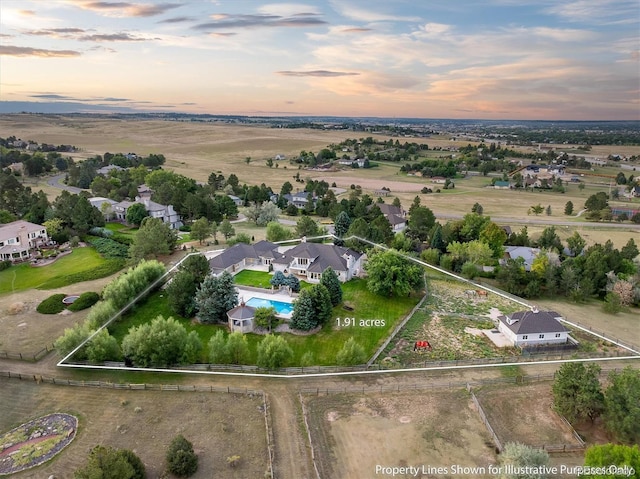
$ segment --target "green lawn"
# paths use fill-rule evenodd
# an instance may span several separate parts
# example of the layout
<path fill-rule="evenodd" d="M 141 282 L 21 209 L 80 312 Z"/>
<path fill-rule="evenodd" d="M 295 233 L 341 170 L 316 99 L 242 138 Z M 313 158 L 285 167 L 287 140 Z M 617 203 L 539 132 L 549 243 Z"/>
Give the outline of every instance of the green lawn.
<path fill-rule="evenodd" d="M 124 265 L 122 261 L 113 259 L 107 260 L 101 257 L 95 249 L 91 247 L 75 248 L 72 253 L 61 258 L 49 265 L 40 267 L 32 267 L 27 262 L 14 266 L 0 272 L 0 294 L 30 289 L 51 289 L 58 288 L 79 282 L 101 278 L 112 274 L 120 270 Z"/>
<path fill-rule="evenodd" d="M 416 296 L 390 299 L 372 294 L 368 291 L 364 280 L 354 279 L 343 285 L 344 300 L 354 307 L 354 311 L 347 311 L 340 305 L 334 308 L 332 319 L 316 334 L 301 336 L 287 333 L 283 334 L 294 352 L 294 359 L 291 366 L 299 365 L 301 357 L 308 351 L 312 351 L 315 358 L 314 365 L 334 365 L 336 355 L 348 338 L 352 336 L 365 348 L 368 356 L 372 356 L 376 349 L 404 316 L 410 312 L 420 298 Z M 227 330 L 226 325 L 205 325 L 194 322 L 190 319 L 181 317 L 173 313 L 167 303 L 166 296 L 163 291 L 158 291 L 136 306 L 134 310 L 109 328 L 112 335 L 120 342 L 130 328 L 150 321 L 159 315 L 174 318 L 182 323 L 188 331 L 196 331 L 205 347 L 213 333 L 220 329 Z M 247 334 L 253 362 L 256 360 L 258 343 L 264 338 L 260 335 Z M 337 318 L 353 318 L 349 327 L 337 328 Z M 377 326 L 361 324 L 361 320 L 377 320 L 384 320 L 384 326 Z M 206 363 L 206 351 L 203 351 L 202 361 Z M 256 272 L 244 271 L 251 274 Z"/>
<path fill-rule="evenodd" d="M 270 279 L 272 278 L 272 274 L 268 272 L 247 270 L 245 269 L 234 276 L 234 282 L 238 285 L 257 287 L 267 289 L 271 289 Z M 304 281 L 300 281 L 301 290 L 311 286 L 311 284 Z"/>

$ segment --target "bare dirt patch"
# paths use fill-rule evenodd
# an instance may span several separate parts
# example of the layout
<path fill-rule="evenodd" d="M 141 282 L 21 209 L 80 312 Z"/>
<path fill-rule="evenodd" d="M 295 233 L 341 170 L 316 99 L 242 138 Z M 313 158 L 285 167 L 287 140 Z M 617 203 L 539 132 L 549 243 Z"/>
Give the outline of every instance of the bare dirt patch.
<path fill-rule="evenodd" d="M 485 466 L 496 462 L 494 449 L 484 427 L 471 407 L 471 402 L 466 391 L 418 392 L 360 396 L 350 395 L 335 395 L 302 398 L 306 403 L 312 437 L 321 478 L 352 478 L 375 477 L 375 465 L 394 466 L 448 466 L 455 464 L 466 466 Z"/>
<path fill-rule="evenodd" d="M 553 400 L 550 382 L 545 382 L 507 388 L 503 386 L 497 387 L 487 386 L 474 391 L 494 430 L 503 443 L 508 442 L 519 442 L 534 446 L 551 445 L 579 445 L 570 428 L 552 408 Z"/>
<path fill-rule="evenodd" d="M 70 412 L 79 418 L 80 423 L 75 441 L 52 462 L 15 476 L 21 478 L 40 478 L 52 475 L 60 479 L 72 478 L 74 471 L 85 463 L 88 451 L 98 444 L 133 450 L 143 461 L 147 469 L 147 477 L 151 479 L 160 477 L 164 469 L 164 456 L 171 439 L 181 433 L 193 443 L 199 458 L 199 469 L 193 478 L 233 478 L 262 477 L 267 469 L 267 457 L 265 423 L 262 410 L 262 397 L 217 393 L 105 390 L 36 384 L 14 380 L 0 379 L 0 431 L 8 430 L 32 418 L 56 411 Z M 236 454 L 241 456 L 240 463 L 233 469 L 227 465 L 226 458 Z"/>

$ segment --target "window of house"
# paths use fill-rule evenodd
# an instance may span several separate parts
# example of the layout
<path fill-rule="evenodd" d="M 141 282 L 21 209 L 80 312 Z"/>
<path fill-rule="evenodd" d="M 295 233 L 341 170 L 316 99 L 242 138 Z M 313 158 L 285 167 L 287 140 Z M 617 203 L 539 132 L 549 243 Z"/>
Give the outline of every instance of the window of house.
<path fill-rule="evenodd" d="M 557 338 L 561 337 L 561 334 L 560 333 L 556 333 L 555 336 Z"/>
<path fill-rule="evenodd" d="M 298 264 L 304 265 L 308 264 L 308 258 L 298 258 Z"/>
<path fill-rule="evenodd" d="M 539 337 L 539 339 L 543 339 L 544 338 L 544 334 L 540 334 Z"/>
<path fill-rule="evenodd" d="M 528 338 L 528 335 L 523 335 L 522 339 L 525 340 L 529 339 Z"/>

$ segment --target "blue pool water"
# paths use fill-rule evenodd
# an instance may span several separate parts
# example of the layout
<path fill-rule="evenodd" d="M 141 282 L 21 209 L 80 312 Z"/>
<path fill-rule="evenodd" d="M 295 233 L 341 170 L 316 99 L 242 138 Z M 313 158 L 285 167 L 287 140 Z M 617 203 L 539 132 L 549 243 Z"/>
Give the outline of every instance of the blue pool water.
<path fill-rule="evenodd" d="M 277 314 L 287 315 L 293 313 L 293 304 L 289 303 L 271 300 L 252 297 L 246 303 L 246 305 L 256 308 L 259 307 L 272 307 L 276 310 Z"/>

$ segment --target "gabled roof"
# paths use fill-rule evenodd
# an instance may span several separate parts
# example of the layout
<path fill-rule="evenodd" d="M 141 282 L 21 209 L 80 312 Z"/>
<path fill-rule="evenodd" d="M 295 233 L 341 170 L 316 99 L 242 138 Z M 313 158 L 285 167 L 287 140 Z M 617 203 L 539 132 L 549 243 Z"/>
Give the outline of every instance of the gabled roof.
<path fill-rule="evenodd" d="M 273 257 L 278 255 L 276 250 L 277 245 L 267 241 L 261 241 L 253 245 L 248 245 L 244 243 L 239 243 L 227 249 L 209 261 L 210 268 L 215 271 L 220 269 L 220 271 L 240 262 L 246 258 L 252 258 L 257 259 L 260 257 Z"/>
<path fill-rule="evenodd" d="M 500 316 L 499 320 L 504 323 L 507 327 L 517 335 L 528 334 L 560 333 L 569 331 L 557 320 L 562 317 L 559 313 L 552 311 L 537 311 L 525 311 L 517 312 L 507 316 Z"/>
<path fill-rule="evenodd" d="M 38 232 L 46 228 L 44 226 L 33 223 L 23 220 L 18 220 L 6 224 L 0 225 L 0 238 L 12 238 L 18 236 L 19 233 L 27 233 Z"/>
<path fill-rule="evenodd" d="M 359 258 L 361 254 L 348 248 L 334 245 L 306 242 L 304 242 L 288 250 L 278 258 L 274 262 L 288 264 L 295 258 L 305 258 L 313 260 L 307 271 L 322 273 L 326 268 L 330 267 L 336 271 L 344 271 L 348 270 L 346 256 L 351 256 L 355 259 Z"/>

